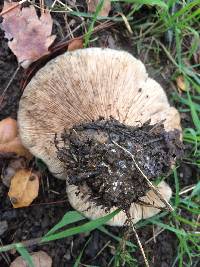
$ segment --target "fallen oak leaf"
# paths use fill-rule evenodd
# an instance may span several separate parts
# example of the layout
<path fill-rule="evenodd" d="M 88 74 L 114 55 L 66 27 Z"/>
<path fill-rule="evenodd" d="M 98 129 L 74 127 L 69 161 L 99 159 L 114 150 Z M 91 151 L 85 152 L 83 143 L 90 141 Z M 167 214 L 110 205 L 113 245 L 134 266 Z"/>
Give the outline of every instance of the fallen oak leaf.
<path fill-rule="evenodd" d="M 32 260 L 34 265 L 34 267 L 51 267 L 52 265 L 52 260 L 51 258 L 46 252 L 42 251 L 37 251 L 39 252 L 35 252 L 31 253 Z M 19 256 L 11 263 L 10 267 L 28 267 L 28 265 L 24 259 L 20 256 Z"/>
<path fill-rule="evenodd" d="M 16 56 L 19 63 L 23 68 L 27 68 L 33 62 L 37 60 L 43 56 L 49 54 L 48 48 L 52 44 L 56 37 L 55 35 L 51 35 L 53 21 L 49 12 L 42 13 L 39 19 L 35 9 L 33 6 L 25 7 L 21 9 L 19 5 L 18 6 L 13 2 L 4 2 L 4 7 L 2 13 L 3 21 L 1 25 L 1 29 L 5 31 L 5 38 L 9 39 L 8 46 Z M 10 10 L 10 12 L 4 13 L 5 10 L 12 7 L 12 6 L 17 6 Z"/>
<path fill-rule="evenodd" d="M 111 9 L 111 4 L 110 0 L 104 0 L 103 6 L 100 12 L 99 11 L 99 16 L 108 16 L 109 13 Z M 93 13 L 95 12 L 98 5 L 100 1 L 101 0 L 87 0 L 88 12 Z"/>
<path fill-rule="evenodd" d="M 24 156 L 25 157 L 29 160 L 33 157 L 29 151 L 23 146 L 19 136 L 18 137 L 17 121 L 9 117 L 5 119 L 4 118 L 1 122 L 0 120 L 0 153 L 14 153 L 20 156 Z"/>
<path fill-rule="evenodd" d="M 39 176 L 29 170 L 23 169 L 17 171 L 15 175 L 13 176 L 8 194 L 14 208 L 17 208 L 29 206 L 32 202 L 38 195 L 39 187 Z"/>

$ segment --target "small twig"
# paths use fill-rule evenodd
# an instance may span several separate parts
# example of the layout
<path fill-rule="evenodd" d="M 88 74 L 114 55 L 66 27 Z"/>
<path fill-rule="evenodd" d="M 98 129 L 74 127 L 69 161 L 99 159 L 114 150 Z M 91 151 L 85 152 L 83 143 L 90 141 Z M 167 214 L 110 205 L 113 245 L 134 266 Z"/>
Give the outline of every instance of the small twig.
<path fill-rule="evenodd" d="M 168 203 L 168 202 L 162 195 L 156 187 L 152 184 L 148 178 L 143 172 L 138 165 L 134 157 L 131 152 L 130 152 L 125 148 L 119 145 L 119 144 L 112 140 L 113 143 L 120 148 L 130 155 L 137 169 L 138 169 L 145 179 L 149 186 L 153 191 L 160 199 L 165 205 L 168 211 L 174 211 L 173 207 Z"/>
<path fill-rule="evenodd" d="M 195 188 L 196 185 L 192 185 L 190 186 L 186 187 L 188 188 L 184 188 L 179 192 L 179 196 L 180 196 L 191 191 Z"/>
<path fill-rule="evenodd" d="M 161 229 L 157 232 L 150 238 L 144 243 L 147 244 L 153 240 L 155 240 L 156 237 L 164 231 L 166 230 L 162 228 L 163 229 Z"/>
<path fill-rule="evenodd" d="M 40 1 L 41 13 L 42 14 L 46 13 L 45 12 L 45 7 L 44 0 L 40 0 L 39 3 Z"/>
<path fill-rule="evenodd" d="M 2 253 L 1 255 L 4 259 L 8 266 L 10 266 L 11 261 L 9 255 L 8 256 L 7 252 Z M 3 247 L 3 243 L 1 238 L 0 241 L 0 243 Z"/>
<path fill-rule="evenodd" d="M 149 267 L 149 264 L 147 259 L 142 245 L 136 230 L 133 224 L 131 216 L 129 212 L 126 212 L 127 220 L 128 231 L 126 231 L 121 241 L 120 247 L 122 252 L 124 252 L 126 247 L 126 241 L 127 241 L 130 234 L 131 229 L 132 230 L 136 238 L 138 244 L 141 251 L 142 255 L 143 256 L 146 267 Z M 122 266 L 124 266 L 123 264 Z"/>
<path fill-rule="evenodd" d="M 50 9 L 54 9 L 53 8 L 55 5 L 57 1 L 58 0 L 54 0 L 54 2 L 52 4 Z"/>
<path fill-rule="evenodd" d="M 0 105 L 1 105 L 4 99 L 6 93 L 11 84 L 16 76 L 21 66 L 19 64 L 17 68 L 15 71 L 12 76 L 7 85 L 3 91 L 2 96 L 1 94 Z"/>
<path fill-rule="evenodd" d="M 67 6 L 67 5 L 63 3 L 59 0 L 56 0 L 56 2 L 57 2 L 64 7 L 66 7 L 66 5 L 68 9 L 72 11 L 73 11 L 73 10 Z"/>
<path fill-rule="evenodd" d="M 30 204 L 32 205 L 24 208 L 25 210 L 25 208 L 27 209 L 31 207 L 39 206 L 56 205 L 68 202 L 68 200 L 66 199 L 64 200 L 49 202 L 43 202 L 34 204 Z M 5 209 L 1 210 L 1 212 L 5 212 L 13 210 L 13 208 L 8 208 L 10 209 Z"/>
<path fill-rule="evenodd" d="M 136 230 L 133 224 L 132 225 L 132 221 L 131 223 L 133 232 L 134 232 L 137 242 L 140 248 L 141 252 L 143 256 L 146 267 L 149 267 L 150 266 L 147 259 L 142 245 Z"/>
<path fill-rule="evenodd" d="M 162 43 L 163 42 L 161 42 L 155 38 L 153 36 L 152 38 L 153 40 L 160 45 L 163 50 L 171 62 L 178 68 L 179 68 L 179 67 L 176 61 L 167 49 Z"/>
<path fill-rule="evenodd" d="M 111 242 L 110 239 L 99 251 L 93 258 L 88 261 L 89 262 L 94 261 L 104 250 Z"/>
<path fill-rule="evenodd" d="M 128 20 L 127 19 L 127 18 L 123 13 L 119 12 L 118 13 L 122 18 L 129 33 L 132 34 L 133 34 L 133 32 L 130 25 Z"/>
<path fill-rule="evenodd" d="M 143 59 L 143 62 L 146 63 L 147 57 L 152 46 L 153 41 L 152 37 L 150 42 L 149 47 L 148 47 Z"/>
<path fill-rule="evenodd" d="M 1 13 L 0 14 L 2 16 L 14 9 L 20 5 L 26 2 L 27 1 L 29 0 L 21 0 L 20 2 L 16 3 L 17 4 L 9 8 Z"/>
<path fill-rule="evenodd" d="M 64 37 L 61 41 L 62 42 L 66 41 L 71 35 L 72 34 L 73 34 L 84 25 L 85 22 L 82 22 L 82 23 L 77 26 L 77 27 L 72 30 L 71 31 L 71 32 Z"/>

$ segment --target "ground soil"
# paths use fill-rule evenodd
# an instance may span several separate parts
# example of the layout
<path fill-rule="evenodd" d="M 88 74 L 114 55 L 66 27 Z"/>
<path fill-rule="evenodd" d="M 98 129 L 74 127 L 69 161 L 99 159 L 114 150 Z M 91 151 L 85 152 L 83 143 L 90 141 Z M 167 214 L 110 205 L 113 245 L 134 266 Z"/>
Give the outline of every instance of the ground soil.
<path fill-rule="evenodd" d="M 4 230 L 0 234 L 0 244 L 5 245 L 13 242 L 40 237 L 44 234 L 54 225 L 58 222 L 67 211 L 72 210 L 68 202 L 65 191 L 65 182 L 56 179 L 44 168 L 39 167 L 42 174 L 40 182 L 40 191 L 39 196 L 28 208 L 13 209 L 7 194 L 8 188 L 0 181 L 0 223 L 4 222 Z M 22 93 L 20 85 L 22 78 L 23 70 L 19 70 L 7 90 L 5 90 L 12 77 L 13 74 L 17 68 L 17 60 L 8 47 L 2 31 L 0 31 L 0 95 L 5 91 L 4 95 L 0 97 L 0 120 L 9 116 L 16 118 L 19 100 Z M 171 85 L 168 78 L 173 72 L 173 68 L 163 56 L 157 59 L 157 63 L 150 64 L 149 58 L 145 56 L 141 49 L 139 52 L 131 40 L 128 35 L 119 37 L 125 29 L 121 30 L 121 25 L 119 30 L 115 29 L 110 29 L 99 33 L 99 42 L 94 44 L 100 46 L 107 46 L 113 48 L 118 48 L 126 50 L 132 53 L 146 63 L 152 77 L 156 78 L 166 90 L 167 95 L 171 95 Z M 151 266 L 158 267 L 170 267 L 175 258 L 177 246 L 177 241 L 175 237 L 172 233 L 165 231 L 158 236 L 156 240 L 152 240 L 145 244 L 153 234 L 153 226 L 146 226 L 139 230 L 138 233 Z M 44 245 L 39 247 L 35 245 L 28 248 L 29 251 L 37 251 L 41 249 L 47 252 L 53 259 L 53 267 L 72 267 L 85 243 L 89 238 L 89 233 L 78 235 Z M 90 233 L 91 238 L 80 262 L 94 266 L 106 267 L 111 258 L 115 253 L 114 245 L 117 243 L 106 235 L 96 230 Z M 195 167 L 187 164 L 182 164 L 179 169 L 180 177 L 183 177 L 180 182 L 181 186 L 191 185 L 196 173 Z M 7 253 L 0 254 L 0 267 L 8 267 L 11 262 L 18 254 L 13 250 Z M 122 237 L 124 229 L 120 228 L 107 227 L 111 232 Z M 139 266 L 144 266 L 143 259 L 139 250 L 132 254 L 138 259 Z M 7 164 L 9 159 L 1 160 L 1 166 Z M 173 179 L 168 178 L 168 181 L 173 187 L 174 183 Z M 133 234 L 129 238 L 136 243 Z M 0 0 L 0 10 L 4 1 Z M 163 65 L 162 71 L 159 70 L 161 65 Z M 163 220 L 167 223 L 167 218 Z M 184 124 L 187 119 L 184 118 Z M 61 38 L 63 33 L 60 33 Z M 163 59 L 165 64 L 162 64 Z"/>
<path fill-rule="evenodd" d="M 176 159 L 180 159 L 182 152 L 182 145 L 180 139 L 180 132 L 177 130 L 166 132 L 163 123 L 158 123 L 150 126 L 150 121 L 138 126 L 127 126 L 111 118 L 107 120 L 100 118 L 99 120 L 81 125 L 74 125 L 72 129 L 66 131 L 61 135 L 62 143 L 65 143 L 63 148 L 58 147 L 58 157 L 65 165 L 68 176 L 68 180 L 69 184 L 74 184 L 81 187 L 86 184 L 90 191 L 88 192 L 92 201 L 104 207 L 108 210 L 114 206 L 122 209 L 127 212 L 133 202 L 139 202 L 139 198 L 145 195 L 150 188 L 143 175 L 147 176 L 149 180 L 153 181 L 158 177 L 167 176 Z M 134 162 L 138 163 L 139 170 Z"/>

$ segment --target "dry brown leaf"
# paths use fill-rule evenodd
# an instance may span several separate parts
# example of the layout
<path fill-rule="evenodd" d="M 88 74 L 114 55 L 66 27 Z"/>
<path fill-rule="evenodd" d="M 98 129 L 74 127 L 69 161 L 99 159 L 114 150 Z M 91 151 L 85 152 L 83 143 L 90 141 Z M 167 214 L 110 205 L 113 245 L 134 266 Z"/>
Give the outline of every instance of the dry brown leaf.
<path fill-rule="evenodd" d="M 30 170 L 22 169 L 18 170 L 14 176 L 11 181 L 11 185 L 9 190 L 8 195 L 9 196 L 14 208 L 25 207 L 30 205 L 34 199 L 38 196 L 39 186 L 39 178 L 36 174 L 31 172 Z"/>
<path fill-rule="evenodd" d="M 5 30 L 5 38 L 9 39 L 8 45 L 12 51 L 16 56 L 19 62 L 23 68 L 27 68 L 31 63 L 37 60 L 41 57 L 50 53 L 48 49 L 51 44 L 52 44 L 56 37 L 55 35 L 51 35 L 53 21 L 49 12 L 42 13 L 39 19 L 33 6 L 27 7 L 21 9 L 19 5 L 13 9 L 3 15 L 3 21 L 1 25 L 1 29 Z M 17 3 L 4 1 L 4 7 L 2 13 L 13 6 L 16 6 Z"/>
<path fill-rule="evenodd" d="M 51 267 L 52 265 L 52 260 L 49 255 L 46 252 L 41 251 L 32 253 L 31 254 L 34 266 L 35 267 Z M 21 256 L 19 256 L 11 263 L 10 267 L 29 267 L 29 266 Z"/>
<path fill-rule="evenodd" d="M 176 81 L 178 89 L 182 91 L 186 91 L 186 85 L 184 79 L 185 78 L 181 75 L 179 75 L 178 77 L 177 75 Z"/>
<path fill-rule="evenodd" d="M 17 121 L 11 118 L 7 118 L 1 121 L 0 122 L 0 153 L 16 153 L 17 155 L 26 157 L 29 161 L 33 156 L 30 153 L 22 144 L 19 135 L 18 137 Z"/>
<path fill-rule="evenodd" d="M 104 0 L 104 3 L 102 8 L 99 14 L 99 16 L 108 16 L 109 13 L 111 9 L 111 4 L 110 0 Z M 98 5 L 100 1 L 98 0 L 87 0 L 88 12 L 93 13 L 96 11 L 97 5 Z"/>
<path fill-rule="evenodd" d="M 83 47 L 83 39 L 75 39 L 71 41 L 68 46 L 68 51 L 73 51 L 78 49 L 82 49 Z"/>

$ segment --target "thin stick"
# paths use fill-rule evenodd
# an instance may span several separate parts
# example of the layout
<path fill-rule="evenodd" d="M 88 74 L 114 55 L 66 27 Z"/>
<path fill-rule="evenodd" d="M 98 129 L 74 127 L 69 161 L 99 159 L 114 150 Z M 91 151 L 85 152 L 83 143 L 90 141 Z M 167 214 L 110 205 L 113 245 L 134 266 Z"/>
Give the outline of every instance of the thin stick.
<path fill-rule="evenodd" d="M 149 267 L 149 264 L 147 259 L 142 245 L 139 237 L 132 221 L 132 219 L 130 213 L 126 211 L 127 221 L 128 225 L 129 223 L 129 228 L 127 233 L 124 236 L 122 246 L 123 251 L 125 248 L 126 240 L 127 240 L 129 233 L 130 235 L 130 233 L 131 228 L 135 236 L 141 252 L 144 259 L 144 260 L 146 267 Z"/>
<path fill-rule="evenodd" d="M 153 236 L 146 241 L 145 240 L 145 244 L 147 244 L 153 240 L 155 240 L 157 236 L 163 232 L 164 231 L 166 230 L 162 228 L 163 229 L 161 229 L 157 232 L 153 235 L 155 236 Z"/>
<path fill-rule="evenodd" d="M 127 29 L 130 34 L 133 34 L 133 32 L 129 23 L 126 17 L 123 13 L 119 12 L 118 13 L 122 18 L 124 21 L 125 25 Z"/>
<path fill-rule="evenodd" d="M 26 2 L 28 0 L 21 0 L 20 2 L 16 3 L 17 4 L 7 9 L 1 13 L 0 14 L 2 16 L 14 9 L 20 5 Z"/>
<path fill-rule="evenodd" d="M 9 256 L 8 256 L 7 252 L 2 253 L 1 255 L 4 259 L 8 266 L 10 266 L 11 261 Z M 0 243 L 3 247 L 3 243 L 1 238 L 0 241 Z"/>
<path fill-rule="evenodd" d="M 4 99 L 4 97 L 8 89 L 16 76 L 21 66 L 19 64 L 17 68 L 15 71 L 12 76 L 7 85 L 3 91 L 2 96 L 1 94 L 0 105 L 1 105 Z"/>
<path fill-rule="evenodd" d="M 150 266 L 147 259 L 142 245 L 136 230 L 133 224 L 132 223 L 131 221 L 132 229 L 133 231 L 137 240 L 137 242 L 140 248 L 141 252 L 143 256 L 146 267 L 149 267 Z"/>
<path fill-rule="evenodd" d="M 39 3 L 40 1 L 41 13 L 42 14 L 46 13 L 45 12 L 45 7 L 44 0 L 40 0 Z"/>
<path fill-rule="evenodd" d="M 130 152 L 125 148 L 119 145 L 119 144 L 112 140 L 113 143 L 120 148 L 130 155 L 137 169 L 138 169 L 145 179 L 149 186 L 153 191 L 160 199 L 166 206 L 167 210 L 172 211 L 174 211 L 173 207 L 168 203 L 168 202 L 162 195 L 156 187 L 152 184 L 148 178 L 143 172 L 138 165 L 134 157 L 131 152 Z"/>
<path fill-rule="evenodd" d="M 179 192 L 179 196 L 180 196 L 191 191 L 195 188 L 196 185 L 192 185 L 190 186 L 186 187 L 188 188 L 184 188 Z"/>
<path fill-rule="evenodd" d="M 93 258 L 88 261 L 89 262 L 90 262 L 96 259 L 103 251 L 111 242 L 110 239 L 100 250 Z"/>

